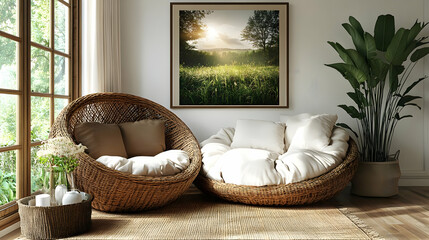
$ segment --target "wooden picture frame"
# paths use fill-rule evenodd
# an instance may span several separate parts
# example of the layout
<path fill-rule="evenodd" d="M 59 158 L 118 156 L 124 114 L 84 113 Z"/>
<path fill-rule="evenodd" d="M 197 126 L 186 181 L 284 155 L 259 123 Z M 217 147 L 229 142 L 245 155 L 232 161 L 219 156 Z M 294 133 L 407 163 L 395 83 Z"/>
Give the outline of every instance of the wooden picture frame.
<path fill-rule="evenodd" d="M 287 2 L 267 3 L 179 3 L 171 2 L 170 10 L 170 108 L 288 108 L 289 104 L 288 53 L 288 12 L 289 6 Z M 262 29 L 265 34 L 260 34 Z"/>

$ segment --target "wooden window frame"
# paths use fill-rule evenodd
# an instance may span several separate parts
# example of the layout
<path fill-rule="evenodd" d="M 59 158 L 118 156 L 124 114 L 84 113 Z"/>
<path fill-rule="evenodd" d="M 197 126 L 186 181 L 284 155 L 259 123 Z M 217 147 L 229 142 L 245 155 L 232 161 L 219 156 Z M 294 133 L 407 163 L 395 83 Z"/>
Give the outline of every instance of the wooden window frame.
<path fill-rule="evenodd" d="M 50 36 L 51 46 L 47 47 L 33 42 L 31 42 L 31 0 L 17 0 L 17 12 L 18 36 L 17 36 L 0 31 L 0 36 L 13 40 L 19 44 L 17 66 L 18 64 L 18 90 L 4 89 L 0 89 L 0 94 L 7 94 L 18 96 L 17 113 L 17 144 L 10 146 L 0 148 L 0 152 L 17 150 L 16 165 L 16 195 L 18 199 L 31 195 L 31 147 L 38 146 L 42 142 L 31 142 L 30 130 L 31 130 L 31 96 L 49 97 L 51 102 L 50 125 L 54 120 L 55 99 L 67 99 L 71 101 L 81 96 L 81 0 L 69 0 L 68 4 L 65 0 L 50 0 L 51 24 Z M 31 70 L 30 65 L 31 57 L 31 47 L 38 47 L 51 53 L 50 60 L 50 87 L 49 93 L 39 93 L 31 92 Z M 69 53 L 64 53 L 55 49 L 54 44 L 55 1 L 57 1 L 69 7 Z M 55 94 L 54 89 L 54 77 L 55 55 L 58 55 L 69 58 L 69 95 L 63 95 Z M 16 200 L 0 206 L 0 231 L 19 221 L 18 208 Z"/>

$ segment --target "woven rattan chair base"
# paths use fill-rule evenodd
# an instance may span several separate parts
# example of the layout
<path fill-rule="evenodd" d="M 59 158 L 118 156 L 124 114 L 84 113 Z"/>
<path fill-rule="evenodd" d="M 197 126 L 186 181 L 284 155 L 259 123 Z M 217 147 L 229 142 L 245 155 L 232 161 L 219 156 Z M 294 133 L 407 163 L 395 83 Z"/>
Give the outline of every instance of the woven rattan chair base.
<path fill-rule="evenodd" d="M 237 185 L 233 184 L 223 183 L 219 181 L 209 179 L 201 174 L 197 178 L 194 183 L 199 189 L 206 193 L 220 198 L 229 201 L 255 205 L 297 205 L 308 204 L 332 198 L 337 193 L 347 186 L 356 171 L 358 165 L 359 153 L 356 143 L 350 138 L 348 152 L 343 162 L 330 171 L 318 177 L 304 181 L 283 185 L 260 186 L 262 187 Z"/>
<path fill-rule="evenodd" d="M 190 164 L 187 169 L 175 175 L 158 177 L 138 176 L 113 170 L 96 161 L 87 154 L 80 154 L 79 159 L 79 165 L 75 172 L 75 180 L 78 188 L 94 196 L 92 205 L 95 209 L 108 212 L 128 212 L 139 211 L 161 207 L 177 199 L 181 194 L 187 190 L 197 176 L 201 166 L 201 154 L 198 142 L 188 127 L 173 113 L 164 107 L 147 99 L 127 94 L 113 93 L 97 93 L 81 97 L 70 103 L 60 114 L 53 125 L 50 137 L 65 136 L 75 141 L 73 133 L 76 125 L 83 122 L 117 123 L 130 122 L 146 119 L 160 119 L 165 121 L 165 136 L 167 149 L 180 149 L 186 151 L 190 158 Z"/>

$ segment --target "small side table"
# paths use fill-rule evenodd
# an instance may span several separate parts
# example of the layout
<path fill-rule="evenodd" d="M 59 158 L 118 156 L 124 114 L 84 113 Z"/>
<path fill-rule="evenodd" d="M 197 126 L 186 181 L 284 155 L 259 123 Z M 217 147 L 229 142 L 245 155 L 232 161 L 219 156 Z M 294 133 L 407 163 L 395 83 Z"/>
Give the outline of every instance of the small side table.
<path fill-rule="evenodd" d="M 34 206 L 29 206 L 29 201 L 35 198 L 35 196 L 26 197 L 18 201 L 21 229 L 21 233 L 28 238 L 33 239 L 52 239 L 69 237 L 83 233 L 89 230 L 91 225 L 91 215 L 92 211 L 91 204 L 93 197 L 90 195 L 88 199 L 80 203 L 67 205 L 44 207 Z"/>

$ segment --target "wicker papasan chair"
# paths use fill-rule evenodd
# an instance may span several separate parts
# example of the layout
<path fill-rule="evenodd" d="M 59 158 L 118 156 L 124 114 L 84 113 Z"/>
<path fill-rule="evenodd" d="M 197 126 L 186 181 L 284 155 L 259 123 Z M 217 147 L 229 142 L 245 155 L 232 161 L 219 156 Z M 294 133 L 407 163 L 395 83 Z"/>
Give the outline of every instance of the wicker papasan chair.
<path fill-rule="evenodd" d="M 342 163 L 330 171 L 318 177 L 303 181 L 294 183 L 264 186 L 249 186 L 226 183 L 211 179 L 207 177 L 201 172 L 196 179 L 194 183 L 200 190 L 210 195 L 229 201 L 253 205 L 298 205 L 309 204 L 329 199 L 339 192 L 344 189 L 351 180 L 357 170 L 359 155 L 358 148 L 355 142 L 350 137 L 347 154 Z"/>
<path fill-rule="evenodd" d="M 81 97 L 72 102 L 59 114 L 52 127 L 50 137 L 65 136 L 76 142 L 74 135 L 74 129 L 77 124 L 85 122 L 113 123 L 117 124 L 125 122 L 131 122 L 146 119 L 160 119 L 165 121 L 165 140 L 167 149 L 178 149 L 186 151 L 189 156 L 190 164 L 185 170 L 174 175 L 157 177 L 149 176 L 139 176 L 114 170 L 96 161 L 87 154 L 79 154 L 79 165 L 75 171 L 75 183 L 78 189 L 94 196 L 92 207 L 98 210 L 109 212 L 131 212 L 151 209 L 163 206 L 175 200 L 188 189 L 198 174 L 201 166 L 201 154 L 198 142 L 190 130 L 181 119 L 164 107 L 147 99 L 127 94 L 115 93 L 96 93 Z"/>

